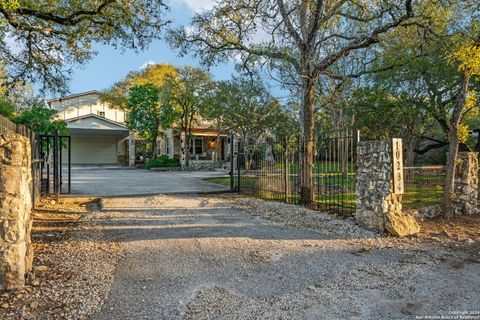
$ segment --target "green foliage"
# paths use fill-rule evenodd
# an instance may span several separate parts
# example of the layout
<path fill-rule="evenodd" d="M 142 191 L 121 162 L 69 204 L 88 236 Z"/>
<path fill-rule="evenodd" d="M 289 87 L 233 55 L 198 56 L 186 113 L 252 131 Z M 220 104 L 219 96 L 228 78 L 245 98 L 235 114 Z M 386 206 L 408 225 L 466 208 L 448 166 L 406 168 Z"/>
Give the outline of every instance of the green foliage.
<path fill-rule="evenodd" d="M 180 163 L 179 159 L 175 158 L 169 158 L 168 156 L 164 155 L 159 157 L 148 160 L 145 164 L 145 168 L 147 169 L 161 167 L 180 167 Z"/>
<path fill-rule="evenodd" d="M 20 114 L 14 117 L 14 122 L 18 124 L 22 124 L 34 131 L 40 134 L 54 134 L 56 129 L 60 130 L 59 131 L 60 135 L 67 135 L 68 133 L 66 122 L 62 120 L 52 120 L 52 117 L 57 111 L 46 108 L 42 106 L 33 106 L 32 108 L 26 109 Z"/>
<path fill-rule="evenodd" d="M 202 69 L 189 66 L 185 66 L 177 69 L 177 74 L 168 76 L 162 87 L 165 91 L 165 102 L 170 107 L 170 111 L 176 115 L 175 124 L 189 136 L 193 125 L 199 122 L 201 117 L 205 114 L 208 107 L 208 94 L 212 87 L 212 83 L 210 74 Z"/>
<path fill-rule="evenodd" d="M 151 84 L 145 84 L 143 85 L 135 86 L 130 89 L 128 99 L 127 110 L 129 110 L 127 124 L 128 128 L 135 131 L 144 139 L 150 142 L 155 142 L 159 134 L 160 127 L 169 127 L 174 119 L 174 115 L 166 104 L 162 104 L 162 90 Z"/>
<path fill-rule="evenodd" d="M 149 65 L 139 71 L 133 71 L 127 74 L 125 78 L 115 83 L 102 94 L 102 100 L 116 106 L 126 109 L 128 102 L 128 94 L 129 88 L 136 86 L 147 84 L 151 84 L 158 88 L 162 86 L 168 78 L 175 77 L 177 73 L 175 67 L 169 64 L 152 64 L 154 65 Z"/>
<path fill-rule="evenodd" d="M 356 119 L 356 125 L 361 130 L 363 138 L 372 139 L 389 139 L 395 137 L 405 137 L 412 134 L 415 130 L 417 125 L 422 124 L 422 110 L 409 101 L 409 97 L 405 94 L 394 95 L 389 90 L 379 87 L 365 88 L 356 90 L 348 104 L 347 109 L 350 116 Z"/>
<path fill-rule="evenodd" d="M 3 96 L 0 96 L 0 115 L 1 115 L 7 118 L 12 119 L 14 116 L 16 109 L 15 105 L 8 100 Z"/>
<path fill-rule="evenodd" d="M 248 142 L 256 141 L 269 131 L 269 133 L 287 136 L 287 132 L 291 134 L 294 130 L 296 123 L 289 113 L 285 112 L 277 101 L 273 99 L 259 79 L 253 80 L 245 78 L 235 78 L 229 81 L 218 82 L 214 92 L 211 96 L 209 102 L 209 108 L 206 116 L 210 119 L 216 119 L 220 127 L 226 130 L 230 130 L 239 135 Z"/>

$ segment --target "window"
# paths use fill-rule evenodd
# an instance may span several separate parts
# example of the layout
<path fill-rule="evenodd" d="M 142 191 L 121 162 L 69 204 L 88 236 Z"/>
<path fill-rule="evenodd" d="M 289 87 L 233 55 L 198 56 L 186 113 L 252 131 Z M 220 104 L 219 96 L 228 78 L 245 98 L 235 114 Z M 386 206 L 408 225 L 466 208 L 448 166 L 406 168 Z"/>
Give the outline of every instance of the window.
<path fill-rule="evenodd" d="M 103 111 L 97 111 L 98 116 L 106 118 L 105 117 L 105 112 Z"/>
<path fill-rule="evenodd" d="M 168 155 L 170 154 L 170 141 L 167 139 L 165 139 L 165 154 Z"/>
<path fill-rule="evenodd" d="M 195 138 L 191 140 L 190 147 L 190 153 L 193 154 L 197 155 L 198 154 L 202 154 L 203 152 L 203 139 L 201 138 Z"/>

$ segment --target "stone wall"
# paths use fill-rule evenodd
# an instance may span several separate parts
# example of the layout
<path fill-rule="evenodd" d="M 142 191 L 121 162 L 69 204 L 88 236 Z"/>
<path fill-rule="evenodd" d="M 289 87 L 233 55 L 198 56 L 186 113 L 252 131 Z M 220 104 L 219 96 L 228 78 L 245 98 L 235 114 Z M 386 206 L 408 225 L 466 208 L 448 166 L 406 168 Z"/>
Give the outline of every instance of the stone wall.
<path fill-rule="evenodd" d="M 478 212 L 477 204 L 478 196 L 478 152 L 458 152 L 458 163 L 456 168 L 455 183 L 455 191 L 456 197 L 454 201 L 455 215 L 473 214 Z"/>
<path fill-rule="evenodd" d="M 414 217 L 408 214 L 402 212 L 402 194 L 395 194 L 393 188 L 392 141 L 360 141 L 357 146 L 357 165 L 356 204 L 356 219 L 359 224 L 368 229 L 373 229 L 382 232 L 386 231 L 395 236 L 403 236 L 413 234 L 419 232 L 419 227 Z M 403 161 L 400 157 L 399 161 Z"/>
<path fill-rule="evenodd" d="M 22 288 L 25 283 L 25 274 L 32 270 L 33 252 L 30 236 L 32 225 L 31 214 L 32 204 L 31 189 L 32 185 L 31 164 L 31 148 L 29 140 L 25 137 L 14 133 L 0 135 L 0 290 L 8 290 Z"/>
<path fill-rule="evenodd" d="M 185 169 L 188 170 L 194 171 L 198 170 L 212 170 L 214 169 L 213 165 L 212 160 L 189 160 L 189 167 Z M 215 163 L 215 168 L 220 168 L 222 167 L 222 163 L 217 161 L 216 165 Z"/>

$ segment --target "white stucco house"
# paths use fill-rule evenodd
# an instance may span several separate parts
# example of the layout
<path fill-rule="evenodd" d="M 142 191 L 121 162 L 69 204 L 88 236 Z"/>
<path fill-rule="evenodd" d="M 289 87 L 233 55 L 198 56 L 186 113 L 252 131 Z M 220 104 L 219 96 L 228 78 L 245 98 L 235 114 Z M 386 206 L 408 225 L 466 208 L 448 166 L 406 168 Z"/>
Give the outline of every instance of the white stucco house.
<path fill-rule="evenodd" d="M 101 95 L 99 91 L 94 90 L 46 101 L 50 108 L 57 111 L 53 118 L 66 121 L 71 141 L 71 163 L 79 165 L 135 165 L 135 134 L 129 131 L 126 125 L 127 113 L 120 108 L 101 101 Z M 211 128 L 211 124 L 198 118 L 192 132 L 189 163 L 194 168 L 210 167 L 214 154 L 218 163 L 227 160 L 229 150 L 227 134 Z M 165 130 L 157 142 L 158 155 L 166 155 L 184 160 L 182 156 L 184 138 L 178 127 L 174 126 Z"/>
<path fill-rule="evenodd" d="M 126 120 L 126 113 L 118 107 L 109 105 L 100 101 L 100 92 L 94 90 L 50 100 L 47 101 L 49 108 L 58 111 L 53 118 L 65 120 L 71 137 L 71 158 L 72 164 L 89 164 L 94 165 L 127 164 L 127 152 L 129 131 L 125 124 Z"/>

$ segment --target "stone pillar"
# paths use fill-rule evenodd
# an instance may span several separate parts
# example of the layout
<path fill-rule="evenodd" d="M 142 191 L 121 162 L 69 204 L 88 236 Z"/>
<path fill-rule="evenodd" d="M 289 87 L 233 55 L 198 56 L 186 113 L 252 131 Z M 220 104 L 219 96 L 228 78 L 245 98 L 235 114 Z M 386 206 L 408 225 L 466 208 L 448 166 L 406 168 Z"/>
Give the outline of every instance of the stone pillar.
<path fill-rule="evenodd" d="M 135 150 L 135 137 L 133 132 L 130 132 L 129 135 L 128 139 L 129 143 L 128 157 L 128 161 L 129 167 L 135 167 L 135 161 L 136 157 Z"/>
<path fill-rule="evenodd" d="M 184 132 L 181 132 L 180 136 L 181 142 L 181 156 L 180 161 L 182 169 L 182 170 L 186 170 L 186 136 Z"/>
<path fill-rule="evenodd" d="M 397 180 L 394 185 L 394 170 L 403 160 L 401 156 L 401 140 L 400 143 L 400 151 L 396 150 L 395 160 L 394 155 L 392 141 L 359 141 L 357 147 L 357 166 L 356 205 L 356 220 L 362 226 L 368 229 L 373 229 L 382 232 L 387 231 L 392 234 L 398 236 L 403 236 L 416 233 L 420 230 L 414 218 L 410 215 L 402 212 L 402 208 L 403 178 L 396 176 Z M 397 170 L 404 170 L 400 168 Z"/>
<path fill-rule="evenodd" d="M 167 142 L 166 142 L 168 145 L 168 155 L 170 159 L 173 159 L 174 157 L 174 144 L 173 129 L 171 128 L 167 130 Z"/>
<path fill-rule="evenodd" d="M 473 214 L 478 213 L 477 203 L 478 193 L 478 152 L 459 152 L 455 178 L 455 193 L 456 197 L 454 201 L 455 215 Z"/>
<path fill-rule="evenodd" d="M 31 145 L 27 137 L 12 133 L 0 135 L 0 290 L 10 290 L 22 288 L 25 284 L 25 273 L 32 271 L 33 251 L 30 237 L 32 225 L 31 215 L 32 203 Z"/>

